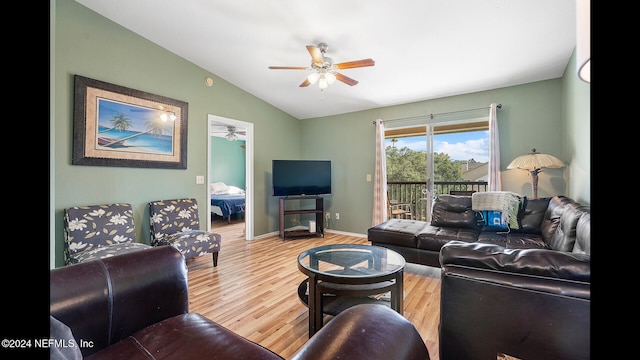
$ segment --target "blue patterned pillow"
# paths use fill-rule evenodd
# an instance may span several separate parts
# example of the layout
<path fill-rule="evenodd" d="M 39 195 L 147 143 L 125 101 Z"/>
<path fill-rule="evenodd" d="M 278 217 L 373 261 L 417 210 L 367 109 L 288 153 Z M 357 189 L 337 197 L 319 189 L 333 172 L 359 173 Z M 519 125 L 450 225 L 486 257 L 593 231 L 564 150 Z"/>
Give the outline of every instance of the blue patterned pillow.
<path fill-rule="evenodd" d="M 479 225 L 483 226 L 483 230 L 490 231 L 509 231 L 509 223 L 503 221 L 502 216 L 502 211 L 484 210 L 482 211 L 477 211 L 479 218 Z"/>

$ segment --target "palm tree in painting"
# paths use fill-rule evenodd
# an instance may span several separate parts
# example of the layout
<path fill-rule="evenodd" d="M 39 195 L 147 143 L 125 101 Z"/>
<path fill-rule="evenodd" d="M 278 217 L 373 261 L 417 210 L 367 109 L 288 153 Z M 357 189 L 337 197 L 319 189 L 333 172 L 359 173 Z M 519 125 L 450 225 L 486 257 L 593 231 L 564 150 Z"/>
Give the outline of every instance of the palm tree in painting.
<path fill-rule="evenodd" d="M 173 128 L 174 122 L 173 120 L 170 120 L 163 116 L 158 116 L 155 114 L 157 116 L 152 116 L 146 121 L 145 126 L 145 131 L 137 133 L 133 135 L 120 139 L 115 139 L 111 141 L 100 145 L 104 146 L 123 145 L 124 142 L 129 139 L 146 134 L 151 134 L 159 136 L 166 132 L 167 133 L 171 134 Z"/>
<path fill-rule="evenodd" d="M 101 131 L 98 132 L 101 133 L 113 130 L 125 131 L 131 127 L 132 126 L 131 119 L 128 118 L 124 113 L 120 112 L 119 114 L 113 115 L 113 117 L 109 120 L 112 125 L 112 127 Z"/>
<path fill-rule="evenodd" d="M 118 130 L 120 132 L 128 130 L 132 125 L 132 120 L 125 115 L 125 114 L 121 112 L 114 115 L 109 120 L 112 126 L 106 129 L 98 132 L 101 134 L 114 130 Z M 98 138 L 98 144 L 102 146 L 108 146 L 120 143 L 118 139 L 107 137 L 102 136 Z"/>

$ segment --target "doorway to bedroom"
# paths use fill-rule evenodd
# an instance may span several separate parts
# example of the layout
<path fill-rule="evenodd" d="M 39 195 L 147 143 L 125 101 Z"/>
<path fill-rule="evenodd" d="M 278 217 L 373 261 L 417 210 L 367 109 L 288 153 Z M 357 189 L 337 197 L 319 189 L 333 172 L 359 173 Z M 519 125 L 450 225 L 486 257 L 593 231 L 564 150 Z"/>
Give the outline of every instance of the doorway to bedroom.
<path fill-rule="evenodd" d="M 253 124 L 250 123 L 208 114 L 208 131 L 207 174 L 208 184 L 207 189 L 209 201 L 207 208 L 210 217 L 209 228 L 216 232 L 223 232 L 232 228 L 240 229 L 242 237 L 246 240 L 253 240 Z"/>

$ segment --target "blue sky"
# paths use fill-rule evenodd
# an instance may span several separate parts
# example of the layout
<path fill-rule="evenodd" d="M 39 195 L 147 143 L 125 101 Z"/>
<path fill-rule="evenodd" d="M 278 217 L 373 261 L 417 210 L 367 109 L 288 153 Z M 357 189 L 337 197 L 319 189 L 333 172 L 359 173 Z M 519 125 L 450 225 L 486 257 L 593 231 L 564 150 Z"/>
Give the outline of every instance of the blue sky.
<path fill-rule="evenodd" d="M 478 162 L 488 162 L 489 138 L 489 131 L 475 131 L 473 132 L 467 132 L 438 135 L 434 136 L 434 152 L 442 153 L 443 152 L 448 154 L 452 160 L 468 160 L 473 159 Z M 408 137 L 406 138 L 399 138 L 395 145 L 398 148 L 407 147 L 416 151 L 426 151 L 426 146 L 425 137 Z M 386 146 L 392 145 L 391 139 L 386 139 Z"/>

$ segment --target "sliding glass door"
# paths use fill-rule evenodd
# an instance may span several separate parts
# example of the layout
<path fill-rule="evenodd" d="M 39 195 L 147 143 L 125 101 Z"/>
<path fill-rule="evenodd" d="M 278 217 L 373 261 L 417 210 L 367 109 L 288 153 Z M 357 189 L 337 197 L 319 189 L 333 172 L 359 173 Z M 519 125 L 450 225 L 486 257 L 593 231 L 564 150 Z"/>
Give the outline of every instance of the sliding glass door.
<path fill-rule="evenodd" d="M 414 218 L 424 221 L 430 221 L 432 204 L 438 194 L 447 194 L 452 190 L 465 190 L 486 191 L 486 183 L 488 175 L 489 147 L 488 121 L 484 118 L 459 119 L 458 120 L 393 128 L 385 130 L 386 143 L 387 181 L 390 194 L 396 199 L 408 200 L 404 194 L 412 192 Z"/>

